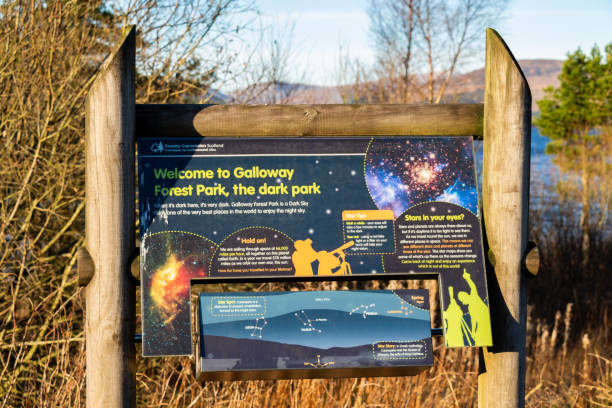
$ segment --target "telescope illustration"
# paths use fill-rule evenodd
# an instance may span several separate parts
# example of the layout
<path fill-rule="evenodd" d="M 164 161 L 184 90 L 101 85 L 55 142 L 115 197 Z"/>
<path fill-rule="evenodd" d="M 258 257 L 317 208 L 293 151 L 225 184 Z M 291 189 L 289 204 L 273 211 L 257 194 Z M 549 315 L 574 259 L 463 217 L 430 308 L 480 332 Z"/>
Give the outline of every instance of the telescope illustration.
<path fill-rule="evenodd" d="M 344 250 L 354 246 L 354 241 L 351 240 L 332 251 L 319 251 L 317 254 L 317 259 L 319 263 L 317 276 L 333 275 L 350 275 L 351 271 L 350 264 L 346 261 L 346 257 Z M 332 270 L 339 267 L 335 274 Z"/>

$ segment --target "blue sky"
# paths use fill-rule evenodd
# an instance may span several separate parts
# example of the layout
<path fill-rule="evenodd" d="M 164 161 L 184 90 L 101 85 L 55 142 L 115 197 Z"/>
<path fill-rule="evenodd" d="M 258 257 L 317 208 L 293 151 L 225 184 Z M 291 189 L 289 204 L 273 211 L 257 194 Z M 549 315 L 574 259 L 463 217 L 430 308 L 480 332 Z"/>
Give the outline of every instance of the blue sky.
<path fill-rule="evenodd" d="M 294 23 L 293 56 L 291 70 L 297 77 L 304 73 L 304 82 L 323 85 L 335 84 L 340 43 L 349 50 L 351 55 L 367 63 L 371 63 L 374 57 L 369 34 L 369 20 L 366 12 L 368 0 L 311 0 L 307 2 L 302 0 L 258 0 L 257 4 L 263 14 L 263 23 L 282 25 L 289 21 Z M 588 51 L 596 42 L 600 47 L 612 41 L 612 0 L 510 0 L 505 19 L 495 27 L 505 40 L 517 59 L 564 59 L 567 52 L 575 50 L 579 46 Z M 483 66 L 485 62 L 482 57 L 465 68 L 469 70 Z"/>

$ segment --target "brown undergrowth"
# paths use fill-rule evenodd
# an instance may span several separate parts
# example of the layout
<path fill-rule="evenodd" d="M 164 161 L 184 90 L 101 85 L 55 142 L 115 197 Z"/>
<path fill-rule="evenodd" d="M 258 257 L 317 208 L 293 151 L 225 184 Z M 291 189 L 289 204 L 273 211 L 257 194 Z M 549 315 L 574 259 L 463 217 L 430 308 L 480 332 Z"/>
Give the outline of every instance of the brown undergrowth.
<path fill-rule="evenodd" d="M 605 231 L 592 230 L 595 254 L 589 271 L 580 271 L 580 248 L 573 201 L 549 200 L 538 196 L 545 188 L 534 183 L 532 206 L 532 236 L 538 243 L 542 259 L 540 276 L 528 281 L 528 313 L 526 405 L 530 407 L 549 406 L 609 406 L 612 402 L 612 372 L 610 332 L 608 324 L 611 298 L 609 273 L 612 248 Z M 1 406 L 55 407 L 85 405 L 85 344 L 83 340 L 83 301 L 81 291 L 76 285 L 74 266 L 74 251 L 82 242 L 82 223 L 69 227 L 72 239 L 53 260 L 40 259 L 26 241 L 15 245 L 3 261 L 2 297 L 0 307 L 2 311 L 0 356 Z M 434 350 L 435 362 L 432 368 L 415 377 L 233 382 L 210 382 L 202 385 L 195 383 L 193 363 L 188 358 L 137 358 L 138 406 L 199 407 L 209 406 L 230 407 L 469 407 L 477 404 L 478 351 L 470 349 L 447 349 L 438 343 Z M 16 225 L 11 234 L 19 234 L 20 225 Z M 35 206 L 36 198 L 32 196 L 27 199 Z"/>
<path fill-rule="evenodd" d="M 85 351 L 83 315 L 84 300 L 75 275 L 76 250 L 83 244 L 84 171 L 83 152 L 84 127 L 83 108 L 85 96 L 96 69 L 116 37 L 111 17 L 89 2 L 30 2 L 0 2 L 0 147 L 0 407 L 72 407 L 85 405 Z M 533 184 L 532 237 L 538 243 L 542 257 L 542 275 L 528 282 L 529 313 L 526 406 L 612 406 L 612 373 L 610 331 L 608 325 L 611 300 L 612 244 L 608 224 L 593 220 L 591 265 L 581 270 L 577 210 L 570 190 L 557 189 L 558 196 L 550 200 L 550 188 Z M 140 406 L 195 407 L 412 407 L 475 406 L 477 401 L 477 351 L 470 349 L 453 350 L 436 345 L 434 367 L 415 377 L 306 380 L 195 383 L 191 360 L 176 358 L 137 358 L 137 397 Z M 147 92 L 159 87 L 178 86 L 176 82 L 148 81 L 144 78 L 138 92 L 143 101 L 152 101 Z M 178 91 L 163 92 L 163 101 Z M 612 190 L 601 180 L 602 192 Z M 193 93 L 193 81 L 183 89 Z M 595 208 L 607 211 L 606 202 Z"/>

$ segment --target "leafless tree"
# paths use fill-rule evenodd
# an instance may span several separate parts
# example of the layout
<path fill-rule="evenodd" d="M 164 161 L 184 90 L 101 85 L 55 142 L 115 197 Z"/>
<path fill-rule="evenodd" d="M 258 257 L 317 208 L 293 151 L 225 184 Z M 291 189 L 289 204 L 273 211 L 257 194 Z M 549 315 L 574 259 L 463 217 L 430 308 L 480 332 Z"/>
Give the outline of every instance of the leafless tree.
<path fill-rule="evenodd" d="M 381 101 L 405 103 L 424 100 L 430 103 L 440 103 L 453 76 L 461 65 L 467 62 L 483 48 L 481 41 L 484 37 L 485 28 L 500 20 L 508 1 L 476 0 L 370 0 L 368 10 L 371 23 L 371 33 L 377 53 L 377 61 L 376 66 L 379 79 L 379 90 Z"/>
<path fill-rule="evenodd" d="M 261 26 L 259 38 L 252 53 L 248 54 L 247 61 L 242 65 L 246 68 L 242 76 L 234 77 L 240 81 L 246 81 L 246 85 L 239 88 L 233 95 L 236 101 L 240 103 L 250 103 L 281 104 L 294 103 L 305 79 L 305 71 L 297 68 L 295 72 L 290 72 L 291 60 L 295 58 L 294 33 L 295 22 L 289 22 L 284 25 L 277 24 L 265 27 Z"/>
<path fill-rule="evenodd" d="M 240 0 L 178 1 L 173 2 L 136 0 L 128 2 L 41 0 L 0 0 L 0 198 L 0 356 L 0 406 L 81 406 L 83 401 L 84 374 L 83 309 L 74 273 L 77 250 L 84 242 L 84 109 L 85 97 L 101 64 L 119 38 L 123 24 L 136 23 L 139 30 L 137 95 L 139 102 L 180 102 L 191 96 L 207 95 L 220 70 L 229 66 L 224 53 L 229 42 L 236 40 L 247 19 L 237 25 L 231 22 L 230 14 L 244 11 L 251 5 Z M 140 370 L 148 375 L 159 368 L 147 361 Z"/>
<path fill-rule="evenodd" d="M 110 8 L 122 25 L 136 24 L 139 29 L 137 63 L 139 78 L 137 100 L 145 102 L 166 103 L 170 101 L 179 102 L 206 102 L 214 96 L 214 88 L 218 89 L 228 80 L 242 72 L 236 64 L 243 36 L 255 19 L 253 0 L 160 0 L 156 1 L 144 0 L 129 0 L 111 2 Z"/>
<path fill-rule="evenodd" d="M 374 103 L 373 95 L 374 93 L 372 83 L 372 70 L 357 58 L 351 57 L 349 44 L 340 44 L 339 49 L 335 75 L 339 95 L 342 103 L 364 102 L 369 103 Z"/>

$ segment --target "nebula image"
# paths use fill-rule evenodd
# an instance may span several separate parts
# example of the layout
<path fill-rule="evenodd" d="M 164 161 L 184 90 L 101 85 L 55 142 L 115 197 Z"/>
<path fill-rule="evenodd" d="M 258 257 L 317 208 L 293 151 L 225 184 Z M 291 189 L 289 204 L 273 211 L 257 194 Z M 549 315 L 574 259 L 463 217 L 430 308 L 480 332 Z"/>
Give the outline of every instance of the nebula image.
<path fill-rule="evenodd" d="M 151 235 L 144 238 L 146 251 L 141 255 L 143 268 L 142 284 L 149 287 L 148 295 L 143 295 L 142 303 L 143 307 L 143 332 L 147 332 L 151 341 L 143 345 L 147 350 L 147 354 L 163 354 L 168 350 L 172 350 L 171 354 L 180 354 L 174 350 L 183 349 L 190 350 L 190 339 L 191 331 L 189 315 L 190 299 L 190 279 L 208 276 L 209 262 L 217 247 L 213 242 L 194 234 L 171 231 Z"/>
<path fill-rule="evenodd" d="M 189 293 L 189 286 L 190 274 L 185 271 L 184 261 L 177 261 L 174 255 L 171 255 L 166 263 L 153 274 L 151 281 L 151 288 L 150 295 L 154 304 L 165 317 L 164 324 L 170 323 L 178 314 L 181 303 Z M 204 270 L 200 270 L 199 276 L 205 276 Z"/>
<path fill-rule="evenodd" d="M 365 177 L 370 194 L 379 209 L 391 209 L 396 217 L 412 206 L 422 202 L 433 201 L 441 201 L 457 204 L 477 214 L 478 207 L 472 143 L 472 137 L 422 137 L 406 139 L 374 139 L 369 147 L 365 161 Z"/>

